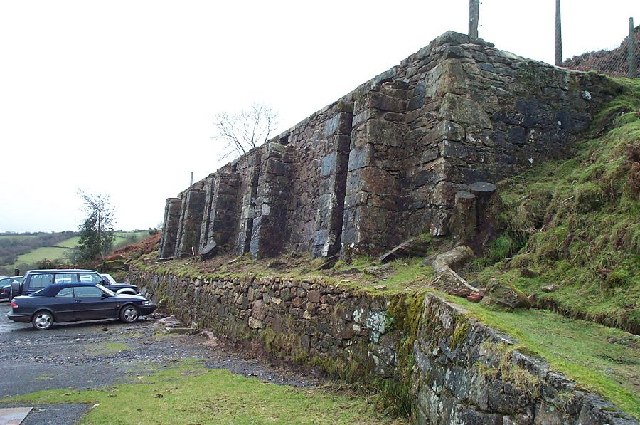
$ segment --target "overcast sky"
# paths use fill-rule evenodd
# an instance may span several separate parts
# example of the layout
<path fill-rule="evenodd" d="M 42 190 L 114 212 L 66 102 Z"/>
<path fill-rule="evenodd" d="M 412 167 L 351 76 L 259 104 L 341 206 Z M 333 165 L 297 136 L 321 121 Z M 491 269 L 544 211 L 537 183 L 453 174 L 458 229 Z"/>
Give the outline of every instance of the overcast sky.
<path fill-rule="evenodd" d="M 79 191 L 109 195 L 115 212 L 117 230 L 155 228 L 162 220 L 166 198 L 175 196 L 188 186 L 192 171 L 197 182 L 221 166 L 220 147 L 212 139 L 214 114 L 223 111 L 233 112 L 257 102 L 268 104 L 279 113 L 279 132 L 283 131 L 410 55 L 447 30 L 468 32 L 468 0 L 379 1 L 371 0 L 278 1 L 116 0 L 0 0 L 0 210 L 0 232 L 77 230 L 84 217 Z M 482 0 L 479 35 L 497 47 L 522 56 L 552 63 L 554 55 L 554 0 Z M 562 0 L 564 57 L 618 46 L 627 34 L 629 16 L 640 25 L 640 0 Z"/>

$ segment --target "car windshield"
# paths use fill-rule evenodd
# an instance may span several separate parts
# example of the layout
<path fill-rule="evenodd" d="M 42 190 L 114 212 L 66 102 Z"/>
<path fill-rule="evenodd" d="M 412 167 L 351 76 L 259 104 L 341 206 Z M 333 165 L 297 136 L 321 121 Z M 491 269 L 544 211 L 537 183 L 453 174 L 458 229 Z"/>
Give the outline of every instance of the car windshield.
<path fill-rule="evenodd" d="M 117 294 L 111 290 L 105 287 L 100 284 L 96 284 L 96 287 L 100 288 L 101 290 L 110 296 L 114 296 Z"/>

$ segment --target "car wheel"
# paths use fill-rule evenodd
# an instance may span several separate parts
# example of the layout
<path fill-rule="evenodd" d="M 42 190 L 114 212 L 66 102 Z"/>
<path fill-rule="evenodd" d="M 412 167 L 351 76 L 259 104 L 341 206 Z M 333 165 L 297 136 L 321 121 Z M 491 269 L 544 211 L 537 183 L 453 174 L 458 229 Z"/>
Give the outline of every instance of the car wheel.
<path fill-rule="evenodd" d="M 134 289 L 121 289 L 117 291 L 116 294 L 134 295 L 138 295 L 137 294 Z"/>
<path fill-rule="evenodd" d="M 40 330 L 45 330 L 50 329 L 53 324 L 54 320 L 53 315 L 48 311 L 37 311 L 32 318 L 32 324 L 35 329 Z"/>
<path fill-rule="evenodd" d="M 133 305 L 129 304 L 130 305 L 125 305 L 120 311 L 119 317 L 122 322 L 129 323 L 135 322 L 138 319 L 139 315 L 138 309 Z"/>

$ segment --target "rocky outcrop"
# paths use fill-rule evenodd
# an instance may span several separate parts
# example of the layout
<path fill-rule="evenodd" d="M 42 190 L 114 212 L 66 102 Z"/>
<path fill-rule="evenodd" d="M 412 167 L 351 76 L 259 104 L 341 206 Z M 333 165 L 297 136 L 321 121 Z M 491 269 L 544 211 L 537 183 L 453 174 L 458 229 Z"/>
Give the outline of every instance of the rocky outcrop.
<path fill-rule="evenodd" d="M 180 202 L 187 205 L 195 190 L 204 191 L 205 203 L 199 218 L 200 231 L 198 239 L 187 224 L 173 220 L 175 197 L 167 201 L 161 251 L 163 257 L 186 255 L 197 238 L 195 253 L 214 241 L 220 252 L 250 253 L 255 257 L 270 257 L 284 251 L 331 257 L 345 248 L 377 255 L 419 234 L 450 235 L 469 244 L 487 215 L 485 209 L 498 180 L 545 160 L 566 155 L 574 138 L 587 128 L 593 114 L 619 87 L 605 77 L 562 69 L 497 50 L 489 43 L 460 34 L 447 32 L 416 53 L 275 138 L 224 167 L 179 195 Z M 194 235 L 181 242 L 181 235 Z M 183 214 L 180 221 L 193 218 Z"/>
<path fill-rule="evenodd" d="M 515 341 L 475 321 L 461 309 L 431 294 L 399 294 L 387 296 L 305 280 L 301 281 L 280 278 L 192 279 L 134 271 L 130 275 L 131 282 L 143 286 L 152 297 L 166 306 L 183 322 L 262 349 L 279 359 L 317 366 L 332 374 L 357 382 L 387 382 L 389 387 L 411 389 L 402 396 L 411 407 L 416 424 L 490 424 L 546 425 L 550 424 L 613 425 L 639 425 L 635 421 L 598 396 L 582 390 L 574 383 L 550 369 L 544 361 L 524 354 L 515 349 Z"/>

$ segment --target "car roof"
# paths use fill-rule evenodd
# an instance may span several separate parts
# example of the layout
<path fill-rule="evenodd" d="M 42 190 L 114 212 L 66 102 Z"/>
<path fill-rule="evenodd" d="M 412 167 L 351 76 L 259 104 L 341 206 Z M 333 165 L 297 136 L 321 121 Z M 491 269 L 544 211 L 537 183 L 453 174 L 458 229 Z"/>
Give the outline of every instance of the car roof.
<path fill-rule="evenodd" d="M 94 270 L 84 269 L 38 269 L 34 270 L 31 270 L 26 273 L 70 273 L 89 272 L 98 273 Z"/>
<path fill-rule="evenodd" d="M 75 288 L 76 287 L 96 287 L 96 284 L 86 283 L 57 283 L 49 285 L 37 292 L 44 295 L 55 294 L 61 289 L 71 287 Z"/>

